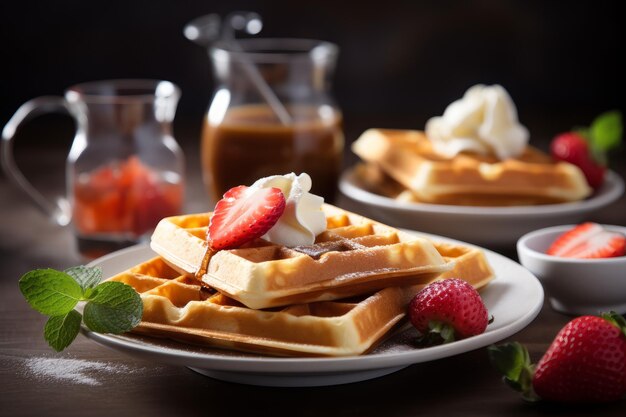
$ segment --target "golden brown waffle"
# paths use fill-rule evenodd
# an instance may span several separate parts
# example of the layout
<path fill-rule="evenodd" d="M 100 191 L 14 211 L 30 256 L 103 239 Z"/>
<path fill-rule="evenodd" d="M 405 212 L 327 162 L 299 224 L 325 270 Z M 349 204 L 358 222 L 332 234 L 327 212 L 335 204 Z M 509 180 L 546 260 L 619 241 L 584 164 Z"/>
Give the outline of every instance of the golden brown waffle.
<path fill-rule="evenodd" d="M 301 303 L 336 299 L 373 292 L 383 288 L 428 283 L 440 274 L 452 268 L 452 262 L 443 258 L 429 241 L 329 205 L 324 205 L 323 209 L 327 218 L 327 230 L 318 236 L 314 245 L 302 247 L 288 248 L 259 239 L 238 249 L 218 251 L 211 257 L 206 269 L 202 268 L 204 255 L 207 251 L 206 230 L 211 215 L 186 215 L 167 218 L 160 222 L 152 236 L 150 247 L 180 272 L 200 276 L 206 284 L 251 308 L 259 309 Z"/>
<path fill-rule="evenodd" d="M 132 332 L 208 346 L 282 356 L 342 356 L 364 354 L 403 325 L 408 303 L 421 286 L 385 288 L 372 294 L 341 300 L 292 305 L 268 310 L 256 310 L 248 308 L 234 300 L 217 292 L 211 294 L 205 290 L 193 276 L 181 274 L 169 266 L 160 256 L 140 264 L 109 279 L 129 284 L 140 293 L 144 305 L 142 322 Z M 455 260 L 455 267 L 439 278 L 459 277 L 480 289 L 494 277 L 482 251 L 469 247 L 437 243 L 437 248 L 446 259 Z"/>
<path fill-rule="evenodd" d="M 454 261 L 455 265 L 453 269 L 443 273 L 436 278 L 439 280 L 454 278 L 458 278 L 467 281 L 475 288 L 479 290 L 483 288 L 495 277 L 492 269 L 485 257 L 483 251 L 477 248 L 458 244 L 433 241 L 434 245 L 440 254 L 447 260 Z"/>
<path fill-rule="evenodd" d="M 592 193 L 579 167 L 563 162 L 554 162 L 550 156 L 530 146 L 519 157 L 501 160 L 491 156 L 463 153 L 451 159 L 435 153 L 429 140 L 420 131 L 368 129 L 353 143 L 352 149 L 361 159 L 377 166 L 385 173 L 409 191 L 398 193 L 393 187 L 382 195 L 393 194 L 400 200 L 439 204 L 496 206 L 559 203 L 584 199 Z M 369 177 L 380 180 L 370 188 L 384 187 L 383 178 L 365 170 Z"/>

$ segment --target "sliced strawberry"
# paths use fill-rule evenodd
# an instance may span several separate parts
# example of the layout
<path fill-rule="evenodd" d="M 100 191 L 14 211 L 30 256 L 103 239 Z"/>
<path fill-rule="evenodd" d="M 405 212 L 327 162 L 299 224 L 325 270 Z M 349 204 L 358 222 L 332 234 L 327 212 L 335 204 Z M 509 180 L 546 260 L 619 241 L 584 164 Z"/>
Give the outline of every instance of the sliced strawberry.
<path fill-rule="evenodd" d="M 224 194 L 224 198 L 217 203 L 209 226 L 207 237 L 212 250 L 230 249 L 238 247 L 247 242 L 262 236 L 273 227 L 284 211 L 286 202 L 284 195 L 279 188 L 262 188 L 253 190 L 245 186 L 239 186 L 231 189 Z"/>
<path fill-rule="evenodd" d="M 611 232 L 604 230 L 602 226 L 595 223 L 588 222 L 577 226 L 559 237 L 550 247 L 546 253 L 550 255 L 571 258 L 580 258 L 585 259 L 604 258 L 620 256 L 624 255 L 626 251 L 626 237 L 619 233 Z"/>
<path fill-rule="evenodd" d="M 559 236 L 552 244 L 549 248 L 546 253 L 555 256 L 565 256 L 574 248 L 584 243 L 593 236 L 603 231 L 602 226 L 596 223 L 588 222 L 579 225 Z"/>
<path fill-rule="evenodd" d="M 618 233 L 603 231 L 603 232 L 590 238 L 587 242 L 577 247 L 567 254 L 567 257 L 587 259 L 604 258 L 623 256 L 626 248 L 626 237 Z"/>

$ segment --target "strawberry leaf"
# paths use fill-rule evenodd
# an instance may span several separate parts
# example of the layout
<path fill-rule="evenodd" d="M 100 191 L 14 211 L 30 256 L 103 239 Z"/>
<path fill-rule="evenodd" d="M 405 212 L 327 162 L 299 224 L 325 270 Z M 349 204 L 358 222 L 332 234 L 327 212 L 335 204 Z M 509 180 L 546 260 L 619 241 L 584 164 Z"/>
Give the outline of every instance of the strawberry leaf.
<path fill-rule="evenodd" d="M 618 146 L 621 142 L 623 132 L 622 121 L 622 114 L 618 111 L 611 111 L 599 115 L 592 123 L 589 130 L 589 136 L 592 148 L 596 151 L 602 152 L 606 152 Z"/>
<path fill-rule="evenodd" d="M 609 313 L 604 313 L 600 316 L 620 329 L 622 333 L 626 336 L 626 320 L 625 318 L 614 311 L 610 311 Z"/>
<path fill-rule="evenodd" d="M 435 320 L 431 320 L 428 324 L 428 331 L 419 335 L 416 341 L 417 346 L 422 347 L 427 347 L 440 345 L 450 343 L 455 340 L 455 331 L 452 326 L 443 322 Z"/>
<path fill-rule="evenodd" d="M 589 145 L 591 141 L 590 138 L 590 129 L 587 127 L 574 127 L 571 131 L 576 133 L 577 134 L 582 138 L 583 138 Z"/>
<path fill-rule="evenodd" d="M 503 379 L 505 383 L 515 390 L 522 393 L 522 396 L 525 400 L 533 402 L 538 400 L 539 398 L 534 392 L 532 385 L 532 380 L 534 372 L 534 367 L 531 363 L 527 349 L 518 342 L 513 342 L 496 346 L 496 345 L 489 346 L 487 349 L 490 361 L 493 367 L 503 375 Z"/>

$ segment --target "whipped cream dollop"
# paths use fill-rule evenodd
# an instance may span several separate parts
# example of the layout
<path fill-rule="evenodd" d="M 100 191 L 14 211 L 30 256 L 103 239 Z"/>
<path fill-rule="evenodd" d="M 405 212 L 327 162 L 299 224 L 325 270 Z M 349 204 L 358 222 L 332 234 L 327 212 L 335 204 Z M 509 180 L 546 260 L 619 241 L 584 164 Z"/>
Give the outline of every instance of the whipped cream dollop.
<path fill-rule="evenodd" d="M 266 177 L 258 180 L 250 186 L 250 192 L 260 188 L 267 188 L 276 187 L 282 191 L 286 200 L 285 210 L 275 225 L 262 237 L 274 243 L 290 247 L 309 245 L 313 244 L 317 235 L 326 229 L 326 217 L 322 210 L 323 198 L 309 192 L 312 186 L 311 177 L 305 173 L 298 175 L 294 173 Z"/>
<path fill-rule="evenodd" d="M 499 85 L 486 86 L 478 84 L 468 89 L 462 98 L 451 103 L 445 110 L 443 116 L 430 118 L 426 124 L 426 135 L 432 143 L 436 152 L 451 158 L 461 152 L 466 151 L 482 154 L 495 154 L 500 160 L 518 156 L 523 152 L 527 145 L 529 137 L 529 131 L 518 122 L 517 110 L 511 98 L 505 89 Z"/>

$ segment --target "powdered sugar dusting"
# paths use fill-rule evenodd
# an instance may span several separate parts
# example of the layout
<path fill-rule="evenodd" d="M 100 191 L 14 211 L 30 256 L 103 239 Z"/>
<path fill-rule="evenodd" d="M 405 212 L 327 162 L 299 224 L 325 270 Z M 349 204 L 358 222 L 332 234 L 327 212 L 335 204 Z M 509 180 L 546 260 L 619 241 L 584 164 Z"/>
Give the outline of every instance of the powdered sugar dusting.
<path fill-rule="evenodd" d="M 25 359 L 25 368 L 31 375 L 43 380 L 51 382 L 64 382 L 95 386 L 103 383 L 97 378 L 103 374 L 127 374 L 138 371 L 123 365 L 97 361 L 92 361 L 69 358 L 37 357 L 33 357 Z"/>

